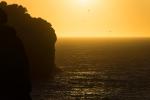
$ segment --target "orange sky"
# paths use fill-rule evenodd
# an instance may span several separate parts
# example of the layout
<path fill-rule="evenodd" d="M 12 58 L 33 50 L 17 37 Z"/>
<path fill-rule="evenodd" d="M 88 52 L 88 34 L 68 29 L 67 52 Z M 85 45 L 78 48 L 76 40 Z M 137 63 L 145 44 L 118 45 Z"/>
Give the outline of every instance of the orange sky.
<path fill-rule="evenodd" d="M 109 37 L 131 37 L 135 36 L 148 37 L 150 36 L 150 0 L 4 0 L 10 3 L 17 3 L 23 5 L 28 8 L 29 13 L 36 17 L 39 16 L 51 22 L 57 33 L 58 37 L 96 37 L 100 36 Z"/>

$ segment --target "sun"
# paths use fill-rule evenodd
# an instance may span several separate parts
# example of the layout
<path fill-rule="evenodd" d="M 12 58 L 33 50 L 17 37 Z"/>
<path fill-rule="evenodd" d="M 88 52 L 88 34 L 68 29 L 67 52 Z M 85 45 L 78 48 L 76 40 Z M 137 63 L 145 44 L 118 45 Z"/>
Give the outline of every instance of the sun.
<path fill-rule="evenodd" d="M 78 1 L 82 4 L 86 4 L 90 1 L 88 0 L 80 0 Z"/>
<path fill-rule="evenodd" d="M 90 4 L 90 0 L 78 0 L 78 3 L 81 5 L 89 5 Z"/>
<path fill-rule="evenodd" d="M 82 8 L 93 7 L 98 3 L 99 3 L 100 0 L 69 0 L 70 4 L 72 4 L 73 7 L 73 4 L 76 8 L 79 7 L 80 8 L 81 7 Z"/>

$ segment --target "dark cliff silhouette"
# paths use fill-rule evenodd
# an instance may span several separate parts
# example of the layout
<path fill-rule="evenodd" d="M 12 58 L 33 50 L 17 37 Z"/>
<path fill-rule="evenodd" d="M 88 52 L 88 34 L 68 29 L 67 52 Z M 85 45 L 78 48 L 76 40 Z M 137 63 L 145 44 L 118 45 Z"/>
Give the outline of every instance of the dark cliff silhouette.
<path fill-rule="evenodd" d="M 5 100 L 31 100 L 30 94 L 31 90 L 30 73 L 29 65 L 28 60 L 26 56 L 22 42 L 16 35 L 16 30 L 12 27 L 11 27 L 6 24 L 7 20 L 7 16 L 3 10 L 1 8 L 0 11 L 0 81 L 1 79 L 0 86 L 1 95 L 0 93 L 0 99 Z"/>
<path fill-rule="evenodd" d="M 23 41 L 27 55 L 29 59 L 29 62 L 31 66 L 32 79 L 46 79 L 52 75 L 57 69 L 55 65 L 55 43 L 57 39 L 55 32 L 55 30 L 53 29 L 51 24 L 41 18 L 34 18 L 30 16 L 31 15 L 27 13 L 27 9 L 20 5 L 14 4 L 10 5 L 6 5 L 8 4 L 4 1 L 0 3 L 0 8 L 2 8 L 8 15 L 8 24 L 9 24 L 14 27 L 17 31 L 18 32 L 17 35 Z"/>

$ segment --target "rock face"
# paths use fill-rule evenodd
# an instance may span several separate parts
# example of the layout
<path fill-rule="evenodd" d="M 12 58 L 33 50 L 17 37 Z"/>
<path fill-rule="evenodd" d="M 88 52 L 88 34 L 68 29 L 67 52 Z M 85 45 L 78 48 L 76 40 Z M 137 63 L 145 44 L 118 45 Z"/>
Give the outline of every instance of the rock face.
<path fill-rule="evenodd" d="M 12 26 L 16 29 L 18 37 L 23 41 L 24 45 L 28 58 L 31 68 L 31 74 L 33 79 L 39 79 L 48 78 L 53 72 L 56 68 L 55 63 L 55 43 L 57 39 L 55 32 L 55 30 L 53 29 L 51 24 L 41 18 L 34 18 L 30 16 L 31 15 L 27 13 L 27 9 L 20 5 L 14 4 L 10 5 L 6 5 L 8 4 L 4 1 L 0 3 L 0 8 L 1 8 L 7 13 L 8 17 L 8 24 Z"/>

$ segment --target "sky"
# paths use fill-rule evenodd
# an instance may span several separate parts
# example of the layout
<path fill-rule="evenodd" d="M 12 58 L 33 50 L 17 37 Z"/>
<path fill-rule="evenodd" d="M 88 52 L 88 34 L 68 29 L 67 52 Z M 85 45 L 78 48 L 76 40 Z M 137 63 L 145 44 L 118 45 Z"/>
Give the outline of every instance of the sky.
<path fill-rule="evenodd" d="M 10 4 L 15 3 L 20 4 L 26 7 L 27 8 L 29 13 L 34 17 L 41 17 L 45 19 L 52 24 L 54 28 L 56 31 L 58 37 L 150 37 L 150 0 L 4 0 Z"/>

